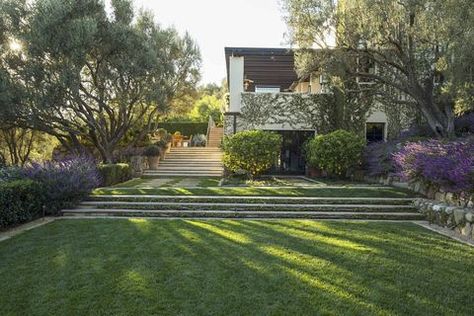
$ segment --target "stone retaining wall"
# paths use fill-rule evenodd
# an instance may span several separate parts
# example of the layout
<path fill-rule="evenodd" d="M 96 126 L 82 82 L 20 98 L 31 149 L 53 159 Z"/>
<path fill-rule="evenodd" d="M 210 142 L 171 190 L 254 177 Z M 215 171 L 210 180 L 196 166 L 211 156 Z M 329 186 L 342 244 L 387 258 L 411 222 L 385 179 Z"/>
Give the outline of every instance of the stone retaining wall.
<path fill-rule="evenodd" d="M 422 199 L 417 199 L 414 203 L 421 213 L 425 214 L 428 220 L 432 224 L 434 224 L 451 229 L 462 238 L 468 240 L 474 240 L 474 207 L 466 207 L 454 206 L 434 200 Z"/>
<path fill-rule="evenodd" d="M 390 176 L 386 177 L 364 177 L 365 181 L 374 183 L 378 183 L 411 190 L 412 191 L 427 197 L 427 198 L 448 204 L 452 206 L 465 207 L 471 208 L 474 207 L 474 195 L 463 194 L 465 195 L 450 193 L 452 192 L 445 192 L 439 189 L 432 187 L 426 185 L 421 182 L 412 182 L 408 183 L 403 181 L 398 177 L 394 176 Z"/>
<path fill-rule="evenodd" d="M 402 181 L 399 177 L 393 176 L 375 178 L 367 177 L 363 178 L 369 182 L 373 182 L 408 189 L 414 192 L 428 197 L 429 199 L 420 198 L 415 200 L 414 204 L 418 208 L 420 212 L 424 214 L 429 222 L 436 225 L 450 229 L 459 237 L 465 240 L 469 240 L 474 241 L 474 195 L 470 195 L 466 194 L 462 195 L 449 192 L 444 192 L 440 190 L 426 185 L 421 182 L 417 182 L 407 183 Z"/>

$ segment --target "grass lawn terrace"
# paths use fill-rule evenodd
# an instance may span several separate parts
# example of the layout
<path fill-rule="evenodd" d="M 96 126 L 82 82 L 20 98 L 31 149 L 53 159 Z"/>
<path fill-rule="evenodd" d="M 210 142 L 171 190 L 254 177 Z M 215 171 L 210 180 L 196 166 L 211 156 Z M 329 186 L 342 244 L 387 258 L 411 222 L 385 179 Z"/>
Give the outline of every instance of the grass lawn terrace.
<path fill-rule="evenodd" d="M 253 315 L 272 314 L 305 315 L 325 314 L 336 315 L 472 315 L 474 308 L 472 293 L 474 282 L 474 252 L 472 248 L 410 223 L 350 222 L 281 220 L 273 221 L 104 219 L 88 220 L 59 220 L 0 243 L 0 315 L 148 315 L 152 314 L 211 315 Z"/>
<path fill-rule="evenodd" d="M 195 188 L 166 187 L 149 189 L 145 188 L 112 188 L 102 188 L 94 190 L 93 195 L 206 195 L 223 196 L 227 195 L 232 196 L 289 196 L 322 197 L 373 197 L 402 198 L 413 197 L 413 193 L 407 190 L 391 187 L 377 187 L 337 186 L 339 187 L 293 188 L 286 188 L 278 187 L 270 188 L 248 187 L 217 187 Z"/>

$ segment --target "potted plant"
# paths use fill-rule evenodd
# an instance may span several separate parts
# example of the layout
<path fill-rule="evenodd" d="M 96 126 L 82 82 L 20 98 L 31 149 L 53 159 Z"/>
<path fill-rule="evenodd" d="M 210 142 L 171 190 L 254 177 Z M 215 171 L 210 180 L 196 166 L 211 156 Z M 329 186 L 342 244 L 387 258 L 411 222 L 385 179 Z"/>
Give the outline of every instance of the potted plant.
<path fill-rule="evenodd" d="M 160 148 L 160 159 L 163 160 L 165 159 L 165 155 L 167 148 L 168 144 L 165 139 L 160 139 L 159 141 L 154 144 Z"/>
<path fill-rule="evenodd" d="M 147 158 L 149 167 L 149 169 L 154 170 L 158 169 L 159 162 L 160 158 L 160 147 L 159 147 L 155 145 L 151 145 L 151 146 L 146 147 L 143 153 Z"/>
<path fill-rule="evenodd" d="M 155 133 L 155 136 L 160 140 L 164 139 L 165 137 L 168 133 L 166 130 L 167 129 L 162 128 L 158 128 Z"/>

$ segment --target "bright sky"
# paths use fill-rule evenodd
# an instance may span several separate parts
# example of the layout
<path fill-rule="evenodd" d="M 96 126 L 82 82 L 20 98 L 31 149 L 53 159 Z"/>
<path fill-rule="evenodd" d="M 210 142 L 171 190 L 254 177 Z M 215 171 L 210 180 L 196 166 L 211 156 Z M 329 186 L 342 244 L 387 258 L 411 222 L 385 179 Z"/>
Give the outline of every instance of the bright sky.
<path fill-rule="evenodd" d="M 286 29 L 279 0 L 140 0 L 135 1 L 138 8 L 146 8 L 153 11 L 159 23 L 165 26 L 173 25 L 181 32 L 188 31 L 197 42 L 200 48 L 202 56 L 202 83 L 219 83 L 226 76 L 224 50 L 225 46 L 260 47 L 286 47 L 284 36 Z"/>

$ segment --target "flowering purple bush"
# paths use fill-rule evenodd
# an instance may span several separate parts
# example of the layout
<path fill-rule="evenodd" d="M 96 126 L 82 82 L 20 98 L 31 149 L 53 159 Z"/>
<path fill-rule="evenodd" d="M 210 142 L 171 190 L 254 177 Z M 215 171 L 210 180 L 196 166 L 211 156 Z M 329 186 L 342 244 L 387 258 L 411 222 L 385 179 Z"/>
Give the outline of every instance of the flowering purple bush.
<path fill-rule="evenodd" d="M 470 140 L 445 142 L 436 140 L 408 143 L 397 153 L 393 155 L 395 165 L 400 176 L 407 180 L 420 180 L 426 183 L 440 188 L 449 192 L 470 192 L 474 191 L 474 141 Z"/>
<path fill-rule="evenodd" d="M 23 169 L 24 177 L 40 183 L 42 186 L 47 204 L 47 212 L 53 214 L 57 212 L 62 208 L 71 207 L 85 197 L 96 187 L 100 184 L 100 177 L 94 160 L 85 156 L 69 158 L 61 161 L 50 161 L 42 163 L 33 163 Z"/>

